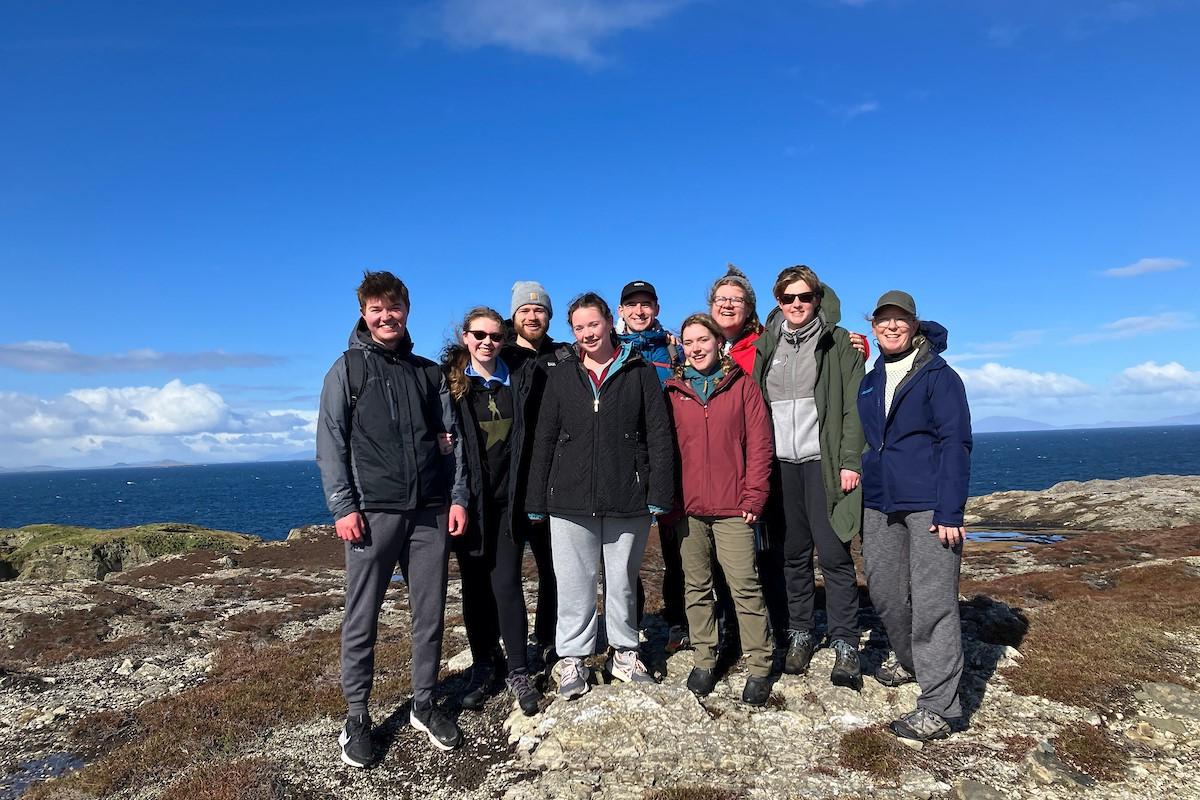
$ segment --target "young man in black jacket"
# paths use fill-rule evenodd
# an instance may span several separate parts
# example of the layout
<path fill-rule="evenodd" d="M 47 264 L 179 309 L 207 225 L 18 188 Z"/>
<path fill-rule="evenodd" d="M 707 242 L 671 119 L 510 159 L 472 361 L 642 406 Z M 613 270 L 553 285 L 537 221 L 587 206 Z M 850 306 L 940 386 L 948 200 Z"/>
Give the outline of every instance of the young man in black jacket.
<path fill-rule="evenodd" d="M 334 517 L 337 534 L 345 542 L 346 598 L 341 651 L 341 680 L 349 712 L 339 739 L 342 761 L 353 767 L 367 767 L 375 758 L 367 705 L 372 684 L 379 611 L 398 562 L 408 585 L 412 624 L 411 638 L 413 699 L 410 714 L 411 726 L 426 733 L 434 746 L 447 751 L 462 743 L 461 731 L 434 703 L 433 692 L 440 662 L 447 580 L 448 539 L 465 531 L 468 491 L 451 401 L 437 364 L 414 354 L 406 326 L 411 304 L 406 285 L 389 272 L 367 272 L 357 291 L 361 311 L 346 351 L 327 373 L 321 394 L 317 433 L 317 456 L 328 507 Z"/>

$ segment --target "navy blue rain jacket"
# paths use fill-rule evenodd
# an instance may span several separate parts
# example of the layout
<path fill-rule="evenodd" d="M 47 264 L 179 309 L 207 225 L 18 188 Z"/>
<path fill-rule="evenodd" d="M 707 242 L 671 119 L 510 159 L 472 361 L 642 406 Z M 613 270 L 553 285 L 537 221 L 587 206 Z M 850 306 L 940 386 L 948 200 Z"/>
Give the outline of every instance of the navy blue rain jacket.
<path fill-rule="evenodd" d="M 934 322 L 922 321 L 919 326 L 918 352 L 912 368 L 894 392 L 890 412 L 885 417 L 884 402 L 886 373 L 882 354 L 861 382 L 857 404 L 867 444 L 863 459 L 862 483 L 864 506 L 882 512 L 934 510 L 933 523 L 961 527 L 968 493 L 972 436 L 969 410 L 962 380 L 940 355 L 947 347 L 947 329 Z"/>

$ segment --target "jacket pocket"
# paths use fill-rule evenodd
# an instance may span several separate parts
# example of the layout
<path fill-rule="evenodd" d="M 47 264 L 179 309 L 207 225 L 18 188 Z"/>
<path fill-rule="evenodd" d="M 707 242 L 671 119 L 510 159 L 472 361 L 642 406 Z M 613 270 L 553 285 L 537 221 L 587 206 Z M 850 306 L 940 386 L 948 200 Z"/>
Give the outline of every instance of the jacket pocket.
<path fill-rule="evenodd" d="M 563 430 L 558 436 L 552 458 L 548 483 L 549 485 L 548 494 L 550 498 L 554 497 L 555 491 L 561 466 L 567 446 L 571 439 L 570 434 Z"/>

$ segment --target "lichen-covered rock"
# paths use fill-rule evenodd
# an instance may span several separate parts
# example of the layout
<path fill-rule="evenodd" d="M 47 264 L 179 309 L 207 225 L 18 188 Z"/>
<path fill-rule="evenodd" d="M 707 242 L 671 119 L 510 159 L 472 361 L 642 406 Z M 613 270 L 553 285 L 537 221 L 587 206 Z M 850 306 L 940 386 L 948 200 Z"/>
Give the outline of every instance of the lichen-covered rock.
<path fill-rule="evenodd" d="M 995 527 L 1008 526 L 1025 529 L 1140 530 L 1181 527 L 1200 523 L 1200 476 L 1153 475 L 1113 480 L 1067 481 L 1058 483 L 1043 491 L 1007 491 L 971 498 L 966 507 L 968 525 Z"/>
<path fill-rule="evenodd" d="M 163 556 L 202 550 L 225 552 L 241 549 L 260 543 L 260 538 L 243 534 L 213 530 L 189 524 L 158 523 L 117 529 L 97 529 L 56 525 L 33 525 L 18 529 L 0 530 L 0 579 L 39 580 L 60 580 L 78 578 L 100 580 L 110 573 L 125 570 Z"/>

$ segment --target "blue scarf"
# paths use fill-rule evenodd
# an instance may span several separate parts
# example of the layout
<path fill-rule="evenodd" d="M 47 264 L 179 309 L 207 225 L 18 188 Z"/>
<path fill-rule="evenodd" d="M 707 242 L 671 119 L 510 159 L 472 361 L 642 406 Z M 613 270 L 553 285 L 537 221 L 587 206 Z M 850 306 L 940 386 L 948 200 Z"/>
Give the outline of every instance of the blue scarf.
<path fill-rule="evenodd" d="M 688 381 L 702 403 L 707 404 L 710 397 L 725 374 L 724 369 L 718 364 L 714 371 L 706 375 L 700 372 L 690 365 L 685 368 L 684 379 Z"/>

